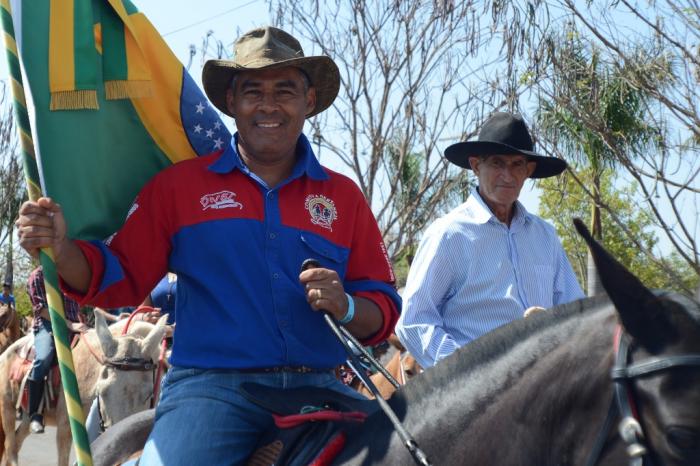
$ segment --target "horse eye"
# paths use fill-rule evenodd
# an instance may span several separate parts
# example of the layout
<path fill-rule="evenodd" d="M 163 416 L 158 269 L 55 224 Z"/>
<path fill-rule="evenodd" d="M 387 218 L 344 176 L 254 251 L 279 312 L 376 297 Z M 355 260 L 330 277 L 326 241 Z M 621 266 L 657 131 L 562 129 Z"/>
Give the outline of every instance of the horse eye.
<path fill-rule="evenodd" d="M 698 449 L 700 446 L 700 436 L 698 432 L 692 429 L 679 427 L 673 427 L 668 429 L 666 436 L 669 445 L 680 450 L 685 450 Z"/>

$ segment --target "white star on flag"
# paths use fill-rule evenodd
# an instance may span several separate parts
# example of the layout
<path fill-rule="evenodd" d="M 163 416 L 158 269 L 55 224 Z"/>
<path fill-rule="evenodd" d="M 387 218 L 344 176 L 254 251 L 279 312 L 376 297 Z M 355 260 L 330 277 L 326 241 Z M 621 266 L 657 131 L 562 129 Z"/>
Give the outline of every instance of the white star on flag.
<path fill-rule="evenodd" d="M 214 145 L 215 149 L 220 149 L 224 143 L 223 140 L 222 141 L 220 137 L 215 140 L 214 141 Z"/>
<path fill-rule="evenodd" d="M 220 129 L 220 128 L 222 125 L 220 121 L 216 121 L 214 125 L 214 129 L 216 130 Z"/>
<path fill-rule="evenodd" d="M 201 125 L 198 124 L 194 126 L 194 131 L 195 133 L 199 133 L 201 132 L 203 128 L 202 129 Z"/>
<path fill-rule="evenodd" d="M 214 131 L 210 129 L 206 131 L 206 135 L 208 138 L 212 138 L 214 133 Z"/>
<path fill-rule="evenodd" d="M 200 101 L 196 106 L 196 113 L 201 114 L 203 114 L 205 107 Z"/>

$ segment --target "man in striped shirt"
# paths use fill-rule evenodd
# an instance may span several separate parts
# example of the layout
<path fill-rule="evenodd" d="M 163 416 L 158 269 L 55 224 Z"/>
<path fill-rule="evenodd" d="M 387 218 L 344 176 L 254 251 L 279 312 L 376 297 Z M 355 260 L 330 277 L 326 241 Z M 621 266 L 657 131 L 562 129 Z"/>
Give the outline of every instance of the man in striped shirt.
<path fill-rule="evenodd" d="M 527 211 L 517 199 L 526 178 L 541 178 L 558 175 L 566 169 L 566 161 L 536 154 L 528 129 L 521 117 L 505 113 L 495 113 L 482 127 L 478 140 L 454 144 L 445 151 L 446 158 L 457 165 L 474 171 L 479 183 L 466 202 L 432 224 L 423 236 L 410 270 L 403 296 L 404 309 L 396 328 L 396 333 L 407 348 L 423 367 L 430 367 L 462 346 L 490 331 L 523 316 L 524 311 L 535 308 L 545 308 L 579 299 L 584 295 L 553 227 Z"/>
<path fill-rule="evenodd" d="M 27 379 L 28 389 L 28 408 L 30 420 L 30 429 L 32 433 L 44 433 L 43 418 L 39 409 L 44 389 L 44 379 L 48 374 L 56 354 L 55 345 L 53 337 L 50 317 L 48 311 L 48 304 L 44 281 L 43 268 L 39 266 L 31 272 L 27 286 L 33 312 L 33 327 L 35 355 L 31 370 Z M 73 300 L 63 295 L 64 314 L 69 331 L 83 333 L 89 329 L 87 325 L 81 321 L 79 304 Z"/>

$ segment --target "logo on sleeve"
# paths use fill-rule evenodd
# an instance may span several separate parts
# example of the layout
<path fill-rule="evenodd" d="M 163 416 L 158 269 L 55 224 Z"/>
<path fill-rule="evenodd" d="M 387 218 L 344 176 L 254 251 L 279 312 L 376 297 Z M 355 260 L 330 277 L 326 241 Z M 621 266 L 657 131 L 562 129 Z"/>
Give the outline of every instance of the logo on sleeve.
<path fill-rule="evenodd" d="M 130 208 L 126 216 L 126 220 L 124 221 L 128 220 L 131 215 L 139 208 L 139 204 L 136 202 L 134 202 Z"/>
<path fill-rule="evenodd" d="M 243 205 L 235 200 L 236 193 L 225 190 L 219 192 L 205 195 L 200 198 L 200 202 L 203 208 L 203 210 L 212 209 L 237 208 L 242 209 Z"/>
<path fill-rule="evenodd" d="M 305 209 L 307 209 L 311 216 L 311 222 L 314 224 L 332 231 L 332 224 L 337 218 L 337 211 L 333 201 L 322 195 L 308 195 L 305 200 Z"/>

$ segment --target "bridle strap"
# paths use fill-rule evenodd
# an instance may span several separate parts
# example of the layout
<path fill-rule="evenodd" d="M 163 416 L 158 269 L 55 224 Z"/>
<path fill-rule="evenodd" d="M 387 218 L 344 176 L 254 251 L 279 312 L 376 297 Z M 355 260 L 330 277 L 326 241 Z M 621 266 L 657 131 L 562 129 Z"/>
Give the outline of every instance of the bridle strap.
<path fill-rule="evenodd" d="M 700 355 L 680 355 L 664 358 L 654 358 L 635 364 L 625 367 L 619 366 L 614 368 L 611 372 L 613 380 L 628 379 L 633 379 L 648 374 L 680 366 L 700 366 Z"/>
<path fill-rule="evenodd" d="M 678 367 L 700 367 L 700 354 L 687 354 L 664 357 L 658 357 L 650 358 L 634 364 L 628 365 L 631 341 L 629 337 L 623 333 L 622 327 L 618 325 L 615 330 L 613 342 L 614 354 L 614 365 L 611 371 L 611 378 L 613 382 L 614 394 L 604 423 L 597 437 L 585 466 L 594 466 L 599 460 L 612 427 L 613 421 L 618 415 L 621 419 L 618 428 L 620 436 L 627 446 L 627 453 L 630 458 L 630 466 L 642 466 L 645 458 L 647 466 L 653 466 L 652 460 L 645 442 L 643 433 L 635 407 L 630 384 L 636 378 Z"/>
<path fill-rule="evenodd" d="M 595 466 L 602 453 L 604 446 L 608 439 L 608 435 L 612 428 L 613 422 L 618 413 L 615 395 L 613 394 L 605 420 L 601 429 L 600 429 L 593 447 L 584 466 Z"/>
<path fill-rule="evenodd" d="M 123 371 L 140 371 L 145 372 L 154 370 L 156 366 L 151 359 L 127 357 L 116 359 L 108 359 L 104 360 L 103 364 L 108 367 Z"/>
<path fill-rule="evenodd" d="M 627 366 L 629 355 L 630 339 L 622 333 L 622 328 L 618 325 L 615 335 L 617 350 L 615 358 L 615 365 L 611 372 L 617 405 L 621 418 L 618 428 L 620 436 L 627 446 L 627 453 L 630 458 L 630 466 L 643 466 L 645 456 L 649 459 L 648 466 L 652 466 L 651 459 L 648 455 L 648 450 L 645 445 L 643 431 L 637 415 L 629 384 L 631 377 L 617 377 L 614 375 L 623 373 L 633 366 Z M 635 366 L 645 365 L 648 361 L 643 361 Z"/>
<path fill-rule="evenodd" d="M 101 365 L 119 370 L 128 371 L 151 371 L 155 369 L 155 365 L 151 359 L 127 357 L 116 359 L 108 359 L 103 356 L 105 355 L 98 354 L 94 347 L 90 344 L 89 339 L 82 334 L 79 340 L 83 341 L 93 356 Z"/>

